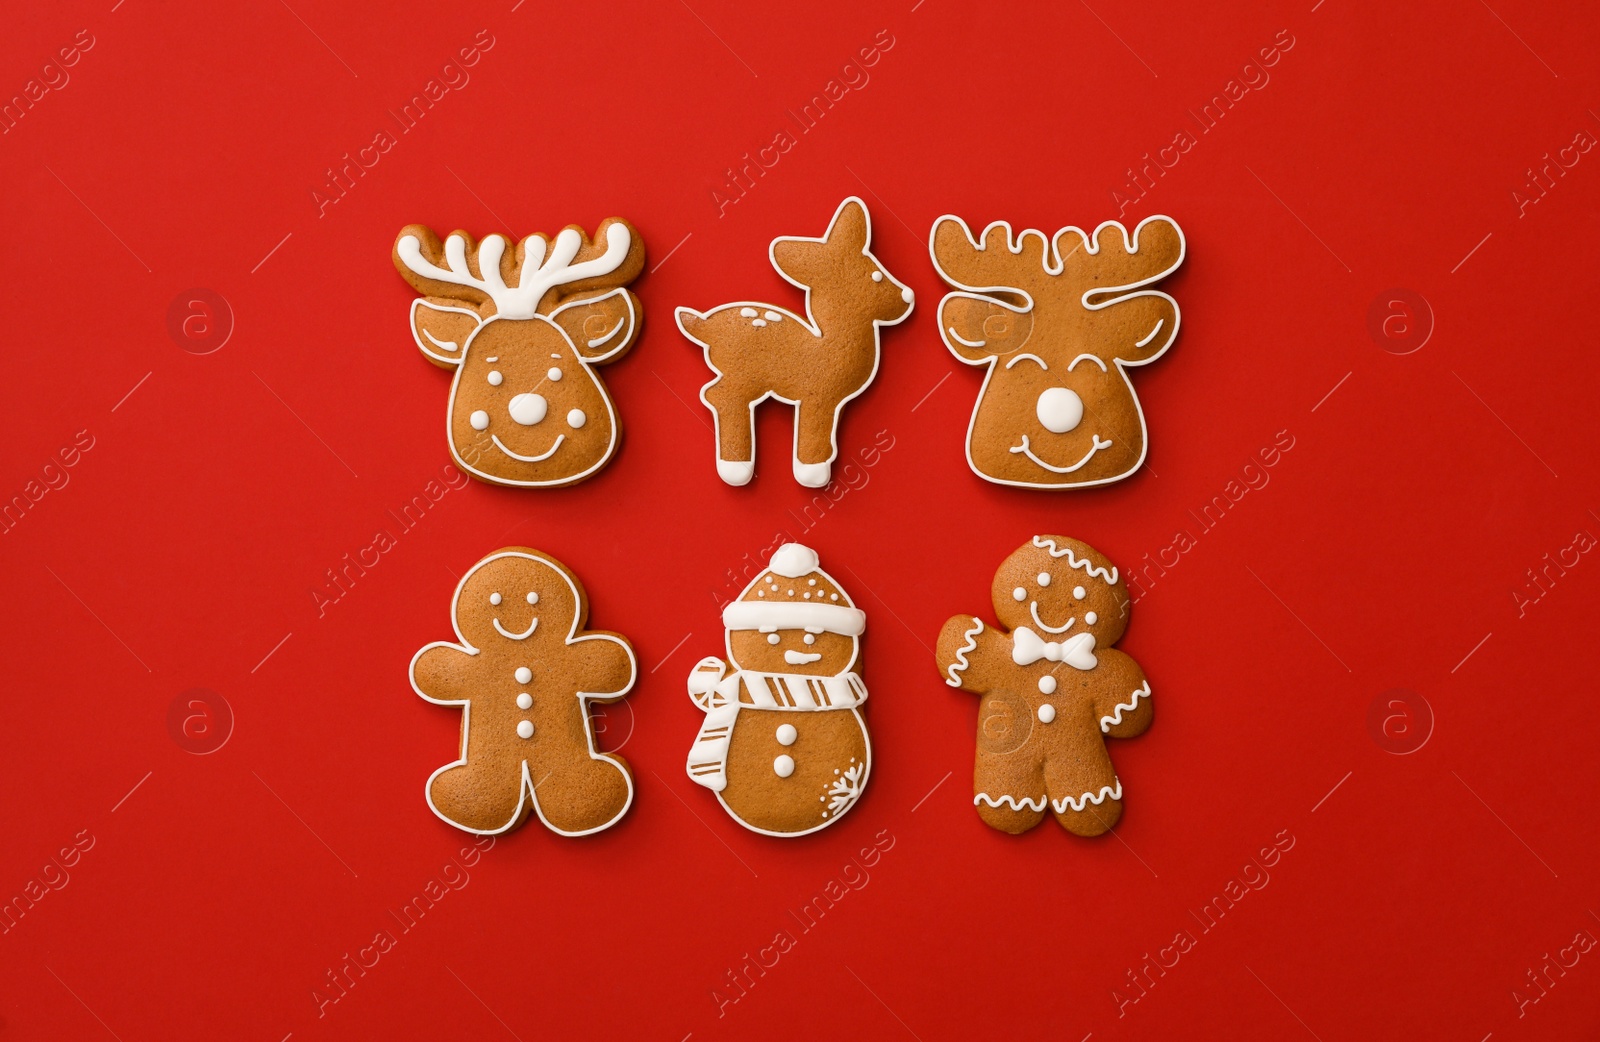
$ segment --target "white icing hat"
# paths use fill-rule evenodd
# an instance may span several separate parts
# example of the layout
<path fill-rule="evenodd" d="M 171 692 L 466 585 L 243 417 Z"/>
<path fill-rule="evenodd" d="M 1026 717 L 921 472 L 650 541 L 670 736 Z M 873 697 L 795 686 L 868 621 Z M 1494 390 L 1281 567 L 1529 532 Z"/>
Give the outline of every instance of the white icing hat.
<path fill-rule="evenodd" d="M 828 632 L 855 637 L 865 630 L 865 613 L 854 607 L 848 596 L 828 574 L 820 569 L 818 556 L 812 549 L 797 543 L 786 543 L 774 553 L 767 571 L 758 576 L 722 613 L 723 626 L 730 630 L 755 630 L 771 632 L 781 629 L 804 629 L 814 632 Z"/>

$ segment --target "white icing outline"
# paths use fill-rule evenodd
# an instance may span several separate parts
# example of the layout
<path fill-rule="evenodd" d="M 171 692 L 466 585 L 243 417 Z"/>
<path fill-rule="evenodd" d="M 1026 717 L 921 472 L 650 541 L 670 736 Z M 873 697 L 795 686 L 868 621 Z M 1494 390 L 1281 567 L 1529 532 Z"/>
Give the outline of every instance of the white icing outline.
<path fill-rule="evenodd" d="M 1109 371 L 1104 361 L 1095 354 L 1084 352 L 1075 357 L 1067 367 L 1067 371 L 1071 372 L 1074 367 L 1080 362 L 1086 359 L 1092 361 L 1100 367 L 1103 373 Z"/>
<path fill-rule="evenodd" d="M 583 836 L 604 830 L 619 821 L 631 807 L 635 790 L 631 769 L 618 757 L 597 751 L 594 744 L 595 737 L 589 710 L 589 701 L 605 704 L 620 700 L 632 690 L 638 678 L 638 662 L 631 645 L 624 639 L 606 632 L 594 632 L 575 638 L 580 612 L 575 610 L 565 643 L 571 645 L 591 640 L 602 640 L 619 645 L 627 654 L 630 666 L 629 680 L 619 691 L 607 693 L 575 692 L 585 717 L 588 751 L 591 759 L 609 761 L 621 770 L 627 785 L 627 800 L 615 816 L 603 824 L 581 831 L 567 831 L 556 827 L 545 817 L 525 758 L 522 763 L 522 785 L 517 806 L 508 822 L 497 829 L 481 830 L 464 827 L 442 813 L 432 802 L 431 789 L 434 779 L 448 770 L 466 764 L 471 706 L 471 699 L 436 699 L 423 692 L 417 684 L 415 671 L 418 660 L 431 649 L 445 647 L 476 656 L 482 652 L 471 645 L 461 633 L 457 613 L 461 594 L 468 580 L 479 570 L 491 562 L 508 556 L 541 562 L 556 571 L 568 585 L 575 607 L 588 605 L 567 569 L 547 557 L 534 552 L 503 550 L 490 555 L 472 567 L 460 580 L 452 597 L 450 612 L 457 643 L 438 641 L 427 644 L 413 656 L 407 673 L 414 692 L 426 701 L 438 705 L 462 707 L 461 758 L 439 768 L 431 774 L 424 786 L 424 795 L 430 809 L 441 820 L 455 828 L 478 835 L 500 835 L 512 829 L 523 819 L 523 804 L 531 798 L 533 811 L 549 830 L 565 836 Z"/>
<path fill-rule="evenodd" d="M 914 295 L 899 318 L 891 320 L 872 319 L 873 335 L 873 368 L 861 387 L 836 404 L 830 435 L 833 453 L 827 460 L 814 464 L 801 464 L 798 453 L 800 402 L 769 391 L 751 402 L 748 409 L 751 434 L 750 459 L 746 461 L 729 461 L 721 459 L 720 416 L 706 398 L 706 392 L 725 375 L 710 362 L 711 346 L 690 334 L 683 326 L 683 316 L 687 314 L 702 319 L 731 308 L 750 308 L 775 310 L 785 318 L 792 318 L 815 337 L 821 338 L 822 333 L 811 316 L 811 288 L 793 279 L 779 267 L 775 254 L 778 244 L 786 242 L 826 243 L 846 207 L 854 201 L 862 210 L 865 231 L 862 252 L 904 294 L 911 291 L 908 286 L 894 277 L 872 251 L 872 221 L 868 207 L 860 197 L 852 195 L 842 200 L 822 237 L 778 236 L 769 243 L 769 262 L 784 280 L 804 291 L 806 317 L 802 317 L 787 309 L 756 301 L 736 301 L 702 312 L 686 307 L 675 308 L 675 323 L 685 337 L 702 348 L 707 365 L 717 376 L 701 388 L 699 398 L 713 414 L 718 463 L 748 464 L 751 472 L 735 488 L 753 480 L 757 448 L 755 412 L 757 407 L 769 398 L 795 407 L 792 467 L 831 467 L 839 455 L 838 428 L 844 407 L 867 390 L 875 380 L 881 363 L 881 328 L 897 325 L 909 318 L 916 308 Z M 825 479 L 821 484 L 805 487 L 826 487 Z M 719 476 L 727 480 L 719 466 Z"/>
<path fill-rule="evenodd" d="M 1007 363 L 1005 367 L 1008 370 L 1020 361 L 1029 360 L 1035 361 L 1040 365 L 1043 370 L 1048 371 L 1049 367 L 1045 360 L 1034 354 L 1027 352 L 1023 352 L 1012 357 Z M 1068 366 L 1069 372 L 1072 366 Z"/>
<path fill-rule="evenodd" d="M 966 657 L 967 653 L 976 649 L 977 643 L 975 638 L 984 628 L 984 624 L 974 617 L 974 626 L 964 634 L 964 645 L 955 652 L 955 661 L 946 669 L 947 685 L 953 687 L 959 687 L 960 683 L 956 675 L 959 672 L 963 672 L 971 665 Z"/>
<path fill-rule="evenodd" d="M 458 367 L 465 355 L 464 348 L 453 341 L 439 341 L 418 326 L 416 313 L 420 307 L 431 311 L 458 313 L 471 316 L 479 326 L 483 321 L 480 313 L 474 309 L 463 306 L 443 306 L 433 303 L 423 296 L 418 296 L 412 300 L 409 319 L 414 340 L 421 351 L 430 359 L 451 367 Z M 441 348 L 453 348 L 458 352 L 453 355 L 440 354 L 431 347 L 418 334 L 420 330 L 434 346 Z"/>
<path fill-rule="evenodd" d="M 1047 536 L 1035 535 L 1031 541 L 1033 546 L 1047 551 L 1053 559 L 1065 557 L 1069 567 L 1083 570 L 1091 577 L 1099 577 L 1113 586 L 1118 580 L 1118 570 L 1114 565 L 1108 570 L 1101 566 L 1095 566 L 1087 559 L 1079 560 L 1069 547 L 1058 547 L 1054 540 Z"/>
<path fill-rule="evenodd" d="M 1156 325 L 1152 328 L 1151 332 L 1142 339 L 1136 342 L 1135 347 L 1142 348 L 1155 338 L 1164 324 L 1164 318 L 1157 320 Z"/>
<path fill-rule="evenodd" d="M 558 435 L 551 448 L 544 453 L 536 456 L 526 456 L 509 449 L 498 439 L 497 435 L 491 434 L 490 439 L 500 451 L 509 457 L 522 462 L 534 463 L 541 462 L 551 457 L 560 447 L 564 442 L 566 435 L 562 434 Z"/>
<path fill-rule="evenodd" d="M 1102 717 L 1099 722 L 1102 733 L 1108 733 L 1111 727 L 1119 725 L 1123 722 L 1123 711 L 1127 710 L 1131 712 L 1137 711 L 1137 704 L 1140 698 L 1150 698 L 1150 692 L 1149 683 L 1147 679 L 1140 688 L 1133 691 L 1128 702 L 1118 704 L 1115 708 L 1113 714 Z"/>
<path fill-rule="evenodd" d="M 975 341 L 968 341 L 961 337 L 955 331 L 953 327 L 947 327 L 946 331 L 950 337 L 954 339 L 961 344 L 968 347 L 979 348 L 986 346 L 987 341 L 983 340 Z"/>
<path fill-rule="evenodd" d="M 1022 445 L 1011 447 L 1008 451 L 1013 454 L 1022 454 L 1039 466 L 1055 473 L 1063 474 L 1072 473 L 1086 465 L 1098 453 L 1114 443 L 1108 439 L 1102 442 L 1098 434 L 1091 434 L 1091 449 L 1076 463 L 1062 468 L 1048 463 L 1030 449 L 1029 435 L 1022 434 Z M 1093 482 L 1087 484 L 1098 484 L 1102 482 Z M 1009 484 L 1018 484 L 1013 482 L 1005 482 Z"/>
<path fill-rule="evenodd" d="M 1139 297 L 1156 296 L 1165 299 L 1173 309 L 1174 321 L 1165 343 L 1151 356 L 1137 362 L 1113 358 L 1127 391 L 1135 405 L 1141 429 L 1141 452 L 1139 458 L 1122 473 L 1089 481 L 1021 481 L 996 477 L 982 472 L 973 461 L 971 445 L 978 408 L 988 390 L 999 355 L 975 361 L 962 357 L 941 330 L 941 337 L 952 354 L 964 364 L 987 367 L 969 422 L 964 452 L 972 473 L 990 482 L 1024 488 L 1051 489 L 1090 487 L 1120 481 L 1140 469 L 1148 453 L 1149 435 L 1142 405 L 1126 369 L 1155 362 L 1172 346 L 1182 320 L 1176 300 L 1164 292 L 1153 290 L 1132 291 L 1165 278 L 1181 266 L 1186 256 L 1186 237 L 1175 219 L 1157 213 L 1139 222 L 1130 236 L 1126 227 L 1117 221 L 1104 221 L 1089 236 L 1076 226 L 1063 227 L 1050 240 L 1038 229 L 1024 229 L 1014 237 L 1009 222 L 999 220 L 986 226 L 982 235 L 974 239 L 970 227 L 958 215 L 946 214 L 936 219 L 929 233 L 929 252 L 935 269 L 948 285 L 958 287 L 940 300 L 940 313 L 945 303 L 955 297 L 981 299 L 1019 313 L 1031 312 L 1034 300 L 1026 291 L 1011 286 L 970 286 L 950 276 L 941 266 L 934 249 L 938 230 L 947 220 L 957 222 L 975 250 L 983 253 L 990 229 L 1004 228 L 1007 250 L 1019 255 L 1029 234 L 1040 237 L 1043 247 L 1043 270 L 1050 275 L 1059 275 L 1065 267 L 1059 249 L 1061 237 L 1072 231 L 1080 237 L 1084 251 L 1091 255 L 1098 254 L 1098 235 L 1106 227 L 1115 227 L 1123 233 L 1125 251 L 1137 254 L 1140 233 L 1148 223 L 1160 220 L 1170 222 L 1178 237 L 1179 251 L 1176 262 L 1159 273 L 1126 285 L 1093 287 L 1081 294 L 1080 302 L 1086 310 L 1095 311 Z M 1023 298 L 1027 306 L 1018 308 L 995 294 L 1006 294 Z M 1114 295 L 1097 305 L 1088 304 L 1089 296 Z M 1068 473 L 1049 466 L 1030 454 L 1031 461 L 1057 473 Z"/>

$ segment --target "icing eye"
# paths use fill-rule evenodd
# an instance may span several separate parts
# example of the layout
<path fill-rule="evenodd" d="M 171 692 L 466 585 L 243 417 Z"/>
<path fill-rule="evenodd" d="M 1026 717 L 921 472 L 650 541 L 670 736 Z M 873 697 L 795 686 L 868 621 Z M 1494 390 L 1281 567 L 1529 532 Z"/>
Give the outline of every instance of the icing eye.
<path fill-rule="evenodd" d="M 489 418 L 487 412 L 482 410 L 477 410 L 472 412 L 469 418 L 469 422 L 474 430 L 483 431 L 489 426 Z"/>
<path fill-rule="evenodd" d="M 1018 586 L 1014 589 L 1012 595 L 1015 601 L 1020 602 L 1025 601 L 1027 594 L 1023 587 Z"/>
<path fill-rule="evenodd" d="M 1041 572 L 1037 577 L 1037 582 L 1040 587 L 1048 587 L 1052 578 L 1048 572 Z"/>
<path fill-rule="evenodd" d="M 586 414 L 582 410 L 574 409 L 567 414 L 567 421 L 570 427 L 574 429 L 580 429 L 586 424 L 587 420 Z"/>
<path fill-rule="evenodd" d="M 1098 621 L 1096 612 L 1086 612 L 1084 619 L 1085 623 L 1089 625 L 1093 625 Z"/>
<path fill-rule="evenodd" d="M 768 634 L 768 643 L 774 645 L 778 644 L 780 641 L 780 636 L 776 633 Z"/>
<path fill-rule="evenodd" d="M 882 283 L 884 276 L 881 271 L 875 271 L 871 273 L 871 279 L 876 283 Z"/>
<path fill-rule="evenodd" d="M 498 591 L 491 594 L 489 600 L 492 605 L 497 606 L 502 603 L 502 596 Z"/>
<path fill-rule="evenodd" d="M 562 370 L 558 367 L 551 367 L 547 372 L 547 378 L 556 383 L 562 379 Z"/>
<path fill-rule="evenodd" d="M 815 637 L 813 634 L 807 633 L 804 638 L 804 644 L 810 645 L 815 643 Z"/>
<path fill-rule="evenodd" d="M 537 592 L 530 591 L 526 597 L 527 603 L 531 605 L 537 605 L 539 598 Z"/>
<path fill-rule="evenodd" d="M 503 382 L 503 374 L 497 370 L 491 370 L 487 375 L 487 382 L 492 386 L 500 386 Z"/>
<path fill-rule="evenodd" d="M 1077 599 L 1081 600 L 1086 596 L 1086 592 L 1083 586 L 1076 586 L 1073 591 L 1073 596 Z"/>

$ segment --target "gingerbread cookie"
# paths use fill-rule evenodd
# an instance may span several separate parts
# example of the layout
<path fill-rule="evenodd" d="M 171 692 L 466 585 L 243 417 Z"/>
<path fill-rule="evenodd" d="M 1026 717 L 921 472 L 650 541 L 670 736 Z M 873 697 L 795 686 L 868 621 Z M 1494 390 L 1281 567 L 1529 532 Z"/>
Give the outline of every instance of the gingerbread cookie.
<path fill-rule="evenodd" d="M 581 582 L 557 560 L 532 549 L 512 546 L 484 557 L 461 579 L 451 605 L 458 642 L 435 642 L 422 648 L 411 662 L 412 687 L 421 697 L 436 704 L 462 707 L 461 758 L 434 771 L 425 788 L 429 805 L 442 820 L 470 832 L 495 835 L 520 826 L 531 809 L 548 828 L 565 835 L 583 835 L 607 828 L 621 818 L 634 798 L 632 776 L 623 758 L 597 751 L 587 703 L 617 701 L 633 687 L 638 670 L 629 641 L 614 632 L 584 630 L 588 604 Z"/>
<path fill-rule="evenodd" d="M 859 708 L 868 692 L 854 671 L 866 618 L 832 577 L 820 569 L 816 552 L 792 542 L 775 551 L 768 567 L 722 613 L 729 662 L 712 656 L 697 663 L 688 679 L 689 694 L 706 715 L 687 762 L 690 779 L 716 792 L 724 808 L 747 829 L 783 838 L 808 834 L 832 824 L 855 804 L 867 782 L 871 762 L 870 741 Z"/>
<path fill-rule="evenodd" d="M 1125 478 L 1142 464 L 1147 450 L 1145 417 L 1125 369 L 1154 361 L 1171 345 L 1179 327 L 1179 309 L 1170 295 L 1143 288 L 1171 274 L 1183 262 L 1186 247 L 1182 232 L 1170 218 L 1155 215 L 1139 223 L 1130 235 L 1118 221 L 1104 222 L 1089 236 L 1076 227 L 1063 228 L 1049 241 L 1041 230 L 1027 229 L 1014 239 L 1006 222 L 991 223 L 976 240 L 961 217 L 947 215 L 934 222 L 929 247 L 940 276 L 955 289 L 940 302 L 939 326 L 947 347 L 961 362 L 988 369 L 967 431 L 966 456 L 973 472 L 993 482 L 1033 488 L 1066 488 L 1099 485 Z"/>
<path fill-rule="evenodd" d="M 880 327 L 901 323 L 911 312 L 915 294 L 886 271 L 871 251 L 871 221 L 862 199 L 851 197 L 842 202 L 822 238 L 778 237 L 769 246 L 770 262 L 785 279 L 806 292 L 805 316 L 771 304 L 740 301 L 702 313 L 686 307 L 676 309 L 677 324 L 685 336 L 703 349 L 708 366 L 717 374 L 699 396 L 715 416 L 718 475 L 730 485 L 743 486 L 754 477 L 754 415 L 756 406 L 769 397 L 796 407 L 793 465 L 795 480 L 807 487 L 826 487 L 837 453 L 837 428 L 844 406 L 868 388 L 878 369 Z"/>
<path fill-rule="evenodd" d="M 981 695 L 974 781 L 977 812 L 989 826 L 1015 835 L 1034 827 L 1050 809 L 1064 828 L 1080 836 L 1096 836 L 1112 828 L 1120 818 L 1123 790 L 1106 749 L 1105 738 L 1132 738 L 1146 731 L 1152 720 L 1149 684 L 1139 664 L 1112 646 L 1125 631 L 1132 603 L 1114 565 L 1086 543 L 1059 536 L 1037 536 L 1003 560 L 993 580 L 992 599 L 999 630 L 970 615 L 957 615 L 945 623 L 936 646 L 936 661 L 947 684 Z"/>
<path fill-rule="evenodd" d="M 564 228 L 552 241 L 537 233 L 511 247 L 507 238 L 494 234 L 475 244 L 465 232 L 453 232 L 442 244 L 426 226 L 408 225 L 398 235 L 391 258 L 400 274 L 421 296 L 412 303 L 411 324 L 417 345 L 431 362 L 454 372 L 447 415 L 448 440 L 457 466 L 483 481 L 510 486 L 539 487 L 568 485 L 591 476 L 609 461 L 619 443 L 620 423 L 606 388 L 593 367 L 620 359 L 638 338 L 641 312 L 636 297 L 626 288 L 644 268 L 644 245 L 636 230 L 623 219 L 604 220 L 591 243 L 577 225 Z"/>

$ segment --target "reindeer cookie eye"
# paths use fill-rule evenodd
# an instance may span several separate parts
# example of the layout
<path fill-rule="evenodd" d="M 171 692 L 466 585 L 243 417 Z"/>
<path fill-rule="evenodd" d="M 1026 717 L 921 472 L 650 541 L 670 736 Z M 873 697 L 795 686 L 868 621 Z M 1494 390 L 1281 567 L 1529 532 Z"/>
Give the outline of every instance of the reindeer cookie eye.
<path fill-rule="evenodd" d="M 881 283 L 885 277 L 881 271 L 875 271 L 871 273 L 871 279 L 876 283 Z"/>
<path fill-rule="evenodd" d="M 768 643 L 774 645 L 778 644 L 780 641 L 780 637 L 776 632 L 768 635 Z"/>
<path fill-rule="evenodd" d="M 503 374 L 497 370 L 492 370 L 487 375 L 487 381 L 490 386 L 500 386 L 503 382 Z"/>
<path fill-rule="evenodd" d="M 527 603 L 531 605 L 536 605 L 539 599 L 538 592 L 530 591 L 526 597 Z"/>
<path fill-rule="evenodd" d="M 586 424 L 587 420 L 586 414 L 582 410 L 574 409 L 567 414 L 567 421 L 570 427 L 574 429 L 580 429 Z"/>
<path fill-rule="evenodd" d="M 563 378 L 562 370 L 558 367 L 551 367 L 547 372 L 547 378 L 553 382 L 558 382 Z"/>
<path fill-rule="evenodd" d="M 499 592 L 493 592 L 489 599 L 491 605 L 497 606 L 501 604 L 503 599 Z"/>

